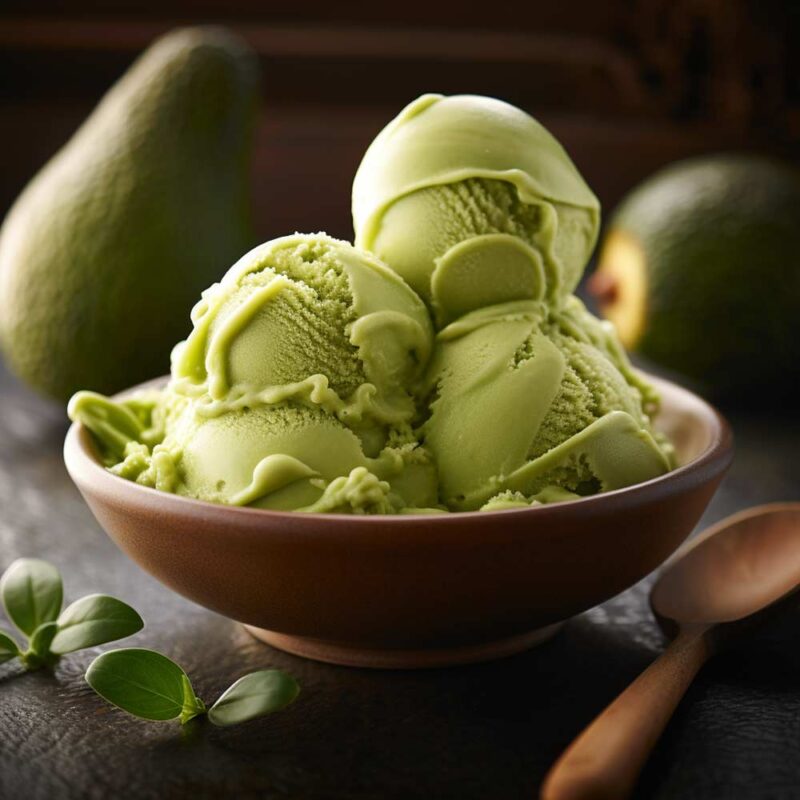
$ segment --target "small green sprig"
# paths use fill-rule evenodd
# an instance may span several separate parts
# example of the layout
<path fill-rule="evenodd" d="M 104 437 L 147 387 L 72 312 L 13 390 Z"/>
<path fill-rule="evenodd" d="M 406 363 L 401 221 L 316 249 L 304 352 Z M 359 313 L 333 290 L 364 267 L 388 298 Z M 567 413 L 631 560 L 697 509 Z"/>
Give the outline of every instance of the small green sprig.
<path fill-rule="evenodd" d="M 139 648 L 126 648 L 106 652 L 97 657 L 90 666 L 85 677 L 92 689 L 110 703 L 135 716 L 148 720 L 163 721 L 178 718 L 183 725 L 195 718 L 205 716 L 216 726 L 228 726 L 243 722 L 280 710 L 294 701 L 299 693 L 299 686 L 291 676 L 279 670 L 261 670 L 244 676 L 231 685 L 209 709 L 196 695 L 187 675 L 179 665 L 158 652 Z"/>
<path fill-rule="evenodd" d="M 111 596 L 94 594 L 79 599 L 62 611 L 63 587 L 61 575 L 53 565 L 39 559 L 23 558 L 13 562 L 0 579 L 0 597 L 8 617 L 28 642 L 24 650 L 10 634 L 0 630 L 0 664 L 18 657 L 27 671 L 54 666 L 62 655 L 127 637 L 141 630 L 144 624 L 138 613 L 125 603 Z"/>
<path fill-rule="evenodd" d="M 179 719 L 182 724 L 205 715 L 216 726 L 233 725 L 280 710 L 294 701 L 300 691 L 295 679 L 280 670 L 262 670 L 244 676 L 229 687 L 209 709 L 195 693 L 188 677 L 182 668 L 161 653 L 139 648 L 128 648 L 109 651 L 97 657 L 86 672 L 86 680 L 95 692 L 116 706 L 136 716 L 151 720 Z M 54 666 L 62 655 L 127 637 L 141 630 L 144 624 L 138 613 L 122 601 L 106 595 L 92 594 L 79 599 L 62 611 L 63 587 L 61 575 L 53 565 L 38 559 L 23 558 L 13 562 L 0 579 L 0 597 L 10 620 L 28 640 L 24 650 L 10 634 L 0 630 L 0 664 L 18 658 L 27 670 Z"/>

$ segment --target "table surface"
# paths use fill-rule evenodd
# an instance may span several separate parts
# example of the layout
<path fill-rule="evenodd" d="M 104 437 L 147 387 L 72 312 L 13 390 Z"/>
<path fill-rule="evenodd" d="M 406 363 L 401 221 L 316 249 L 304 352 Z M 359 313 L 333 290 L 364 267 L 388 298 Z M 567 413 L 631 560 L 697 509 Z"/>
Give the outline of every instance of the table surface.
<path fill-rule="evenodd" d="M 192 798 L 250 797 L 379 800 L 419 798 L 500 799 L 533 798 L 545 771 L 572 737 L 657 655 L 665 643 L 647 608 L 646 595 L 652 578 L 568 623 L 557 637 L 537 649 L 493 663 L 426 671 L 371 671 L 325 665 L 290 656 L 253 640 L 239 625 L 174 595 L 128 560 L 103 533 L 68 477 L 60 452 L 67 425 L 63 410 L 25 391 L 0 365 L 0 570 L 20 555 L 42 557 L 55 563 L 64 575 L 66 601 L 93 591 L 112 593 L 136 607 L 148 623 L 145 630 L 124 643 L 158 649 L 184 666 L 201 697 L 212 700 L 237 677 L 256 669 L 276 666 L 294 674 L 303 688 L 299 700 L 284 712 L 225 730 L 200 725 L 187 733 L 176 723 L 142 722 L 106 705 L 81 678 L 98 649 L 66 656 L 54 672 L 24 673 L 15 665 L 0 666 L 0 798 Z M 800 794 L 800 649 L 794 621 L 784 615 L 736 650 L 717 657 L 703 670 L 672 719 L 636 789 L 640 798 L 797 798 Z M 796 459 L 800 445 L 800 421 L 786 412 L 731 413 L 738 451 L 732 468 L 700 526 L 755 503 L 800 499 Z"/>

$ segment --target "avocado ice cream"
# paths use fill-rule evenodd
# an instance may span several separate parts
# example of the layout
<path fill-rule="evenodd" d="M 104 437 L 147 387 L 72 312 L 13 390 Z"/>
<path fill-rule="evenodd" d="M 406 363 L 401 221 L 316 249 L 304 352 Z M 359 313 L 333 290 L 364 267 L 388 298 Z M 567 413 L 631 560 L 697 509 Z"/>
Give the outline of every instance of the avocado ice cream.
<path fill-rule="evenodd" d="M 95 433 L 111 471 L 146 485 L 209 501 L 262 508 L 383 513 L 437 504 L 435 468 L 426 451 L 419 447 L 410 424 L 417 414 L 415 391 L 433 344 L 429 317 L 422 302 L 397 275 L 368 254 L 327 236 L 296 235 L 266 243 L 247 254 L 207 291 L 192 312 L 193 331 L 173 352 L 171 378 L 167 388 L 117 403 L 89 392 L 78 393 L 70 403 L 70 416 L 83 422 Z"/>
<path fill-rule="evenodd" d="M 659 400 L 650 385 L 632 369 L 611 325 L 594 318 L 573 295 L 598 234 L 599 204 L 560 145 L 541 125 L 519 109 L 486 97 L 425 95 L 406 108 L 371 144 L 356 176 L 352 198 L 357 247 L 324 235 L 295 235 L 268 242 L 245 255 L 193 308 L 191 335 L 174 349 L 169 384 L 117 401 L 84 391 L 73 397 L 68 412 L 93 432 L 106 465 L 113 473 L 150 487 L 208 501 L 283 510 L 370 514 L 492 510 L 555 502 L 631 485 L 663 474 L 672 467 L 672 448 L 650 425 Z"/>
<path fill-rule="evenodd" d="M 457 510 L 510 507 L 572 498 L 623 487 L 662 474 L 670 468 L 669 455 L 663 443 L 652 434 L 646 409 L 653 409 L 656 399 L 649 387 L 634 375 L 611 330 L 590 316 L 578 299 L 572 297 L 559 310 L 550 310 L 544 303 L 528 300 L 495 305 L 469 313 L 439 332 L 430 372 L 431 414 L 423 427 L 424 439 L 439 467 L 441 498 L 447 507 Z"/>
<path fill-rule="evenodd" d="M 523 299 L 561 301 L 576 288 L 599 232 L 599 203 L 559 143 L 544 127 L 522 110 L 494 98 L 466 95 L 446 97 L 429 93 L 411 103 L 381 131 L 365 153 L 353 184 L 353 214 L 356 245 L 375 253 L 403 277 L 430 305 L 437 322 L 443 325 L 469 311 L 497 303 Z"/>

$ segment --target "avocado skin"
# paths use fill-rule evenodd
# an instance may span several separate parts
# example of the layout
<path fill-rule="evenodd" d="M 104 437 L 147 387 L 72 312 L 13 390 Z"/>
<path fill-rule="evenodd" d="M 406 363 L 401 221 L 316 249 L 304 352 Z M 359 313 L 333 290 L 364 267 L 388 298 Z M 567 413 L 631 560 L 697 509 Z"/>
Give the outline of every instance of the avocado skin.
<path fill-rule="evenodd" d="M 229 265 L 253 244 L 248 177 L 258 97 L 259 71 L 256 55 L 242 41 L 220 28 L 192 28 L 173 31 L 155 42 L 107 94 L 78 131 L 27 186 L 10 211 L 0 231 L 0 342 L 8 367 L 35 390 L 63 401 L 80 388 L 111 393 L 168 371 L 170 349 L 190 329 L 189 311 L 203 289 L 222 275 Z"/>
<path fill-rule="evenodd" d="M 687 375 L 713 396 L 777 394 L 792 374 L 800 378 L 800 172 L 786 164 L 760 156 L 732 154 L 687 160 L 663 169 L 631 193 L 614 214 L 610 226 L 633 236 L 645 254 L 648 290 L 645 327 L 634 349 L 659 364 Z"/>

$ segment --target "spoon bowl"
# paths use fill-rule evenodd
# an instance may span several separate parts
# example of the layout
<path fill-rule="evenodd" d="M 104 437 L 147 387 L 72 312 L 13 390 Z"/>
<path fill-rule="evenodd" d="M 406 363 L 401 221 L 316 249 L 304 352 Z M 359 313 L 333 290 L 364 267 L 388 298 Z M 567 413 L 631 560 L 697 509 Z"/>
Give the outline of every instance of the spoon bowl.
<path fill-rule="evenodd" d="M 753 614 L 778 601 L 796 588 L 800 582 L 800 503 L 780 503 L 750 509 L 728 518 L 710 528 L 683 547 L 664 569 L 651 593 L 651 607 L 665 630 L 674 632 L 676 627 L 694 624 L 706 625 L 732 622 Z"/>

